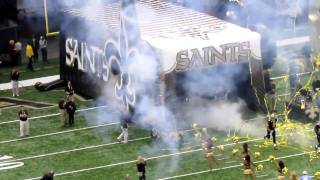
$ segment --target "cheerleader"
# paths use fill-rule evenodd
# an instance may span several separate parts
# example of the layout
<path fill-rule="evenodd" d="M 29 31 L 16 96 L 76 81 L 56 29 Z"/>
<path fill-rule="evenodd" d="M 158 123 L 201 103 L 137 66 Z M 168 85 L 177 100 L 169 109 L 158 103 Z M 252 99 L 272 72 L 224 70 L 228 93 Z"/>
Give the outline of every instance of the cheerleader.
<path fill-rule="evenodd" d="M 314 129 L 315 132 L 317 137 L 318 145 L 316 145 L 316 151 L 320 151 L 320 124 L 317 124 Z"/>
<path fill-rule="evenodd" d="M 251 160 L 250 156 L 248 153 L 246 156 L 245 154 L 243 166 L 244 166 L 244 173 L 243 171 L 245 178 L 245 180 L 249 179 L 248 178 L 248 177 L 252 178 L 250 179 L 253 180 L 255 179 L 253 167 L 255 166 Z"/>
<path fill-rule="evenodd" d="M 284 162 L 283 161 L 279 161 L 277 170 L 278 174 L 277 180 L 285 180 L 285 167 L 286 169 Z"/>
<path fill-rule="evenodd" d="M 213 168 L 213 163 L 217 164 L 215 165 L 219 165 L 219 164 L 215 157 L 214 158 L 214 153 L 213 148 L 210 147 L 207 142 L 206 142 L 202 144 L 202 146 L 204 154 L 205 159 L 207 159 L 209 168 L 211 171 Z"/>
<path fill-rule="evenodd" d="M 140 180 L 146 180 L 146 166 L 147 164 L 145 160 L 142 156 L 138 156 L 136 163 L 137 171 L 137 175 L 139 179 Z"/>
<path fill-rule="evenodd" d="M 243 150 L 242 154 L 244 158 L 248 155 L 250 156 L 250 153 L 249 148 L 247 143 L 243 143 Z"/>

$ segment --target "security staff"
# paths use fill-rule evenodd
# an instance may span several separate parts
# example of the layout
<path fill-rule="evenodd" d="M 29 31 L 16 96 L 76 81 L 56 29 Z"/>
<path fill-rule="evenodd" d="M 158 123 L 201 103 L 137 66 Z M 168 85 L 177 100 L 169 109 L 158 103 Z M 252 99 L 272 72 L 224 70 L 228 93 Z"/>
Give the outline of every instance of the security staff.
<path fill-rule="evenodd" d="M 74 115 L 76 111 L 76 107 L 75 103 L 74 103 L 72 98 L 68 100 L 65 106 L 66 108 L 67 114 L 68 112 L 69 120 L 69 126 L 73 126 L 74 124 Z"/>
<path fill-rule="evenodd" d="M 272 136 L 274 149 L 278 149 L 275 147 L 277 146 L 276 141 L 276 126 L 277 118 L 276 118 L 274 113 L 272 113 L 270 118 L 269 119 L 267 123 L 267 133 L 265 137 L 265 138 L 270 139 L 270 135 Z"/>

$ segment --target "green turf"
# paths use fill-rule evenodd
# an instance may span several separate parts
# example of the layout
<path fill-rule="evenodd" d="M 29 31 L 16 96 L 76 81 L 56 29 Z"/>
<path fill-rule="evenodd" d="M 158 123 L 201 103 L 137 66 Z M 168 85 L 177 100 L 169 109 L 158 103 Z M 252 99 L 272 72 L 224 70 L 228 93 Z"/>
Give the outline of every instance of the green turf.
<path fill-rule="evenodd" d="M 34 64 L 34 70 L 36 71 L 31 71 L 27 69 L 27 64 L 23 64 L 17 67 L 17 68 L 20 72 L 20 80 L 24 80 L 29 79 L 42 77 L 54 75 L 58 75 L 59 73 L 59 61 L 56 59 L 52 59 L 47 63 L 43 63 L 40 61 Z M 10 79 L 11 67 L 0 67 L 0 83 L 5 83 L 10 82 Z"/>
<path fill-rule="evenodd" d="M 153 156 L 153 159 L 147 160 L 147 179 L 153 179 L 191 173 L 208 170 L 207 162 L 204 158 L 199 144 L 195 140 L 193 131 L 185 132 L 185 140 L 187 144 L 178 151 L 183 153 L 179 156 L 157 157 L 174 153 L 162 146 L 154 146 L 149 138 L 134 141 L 127 144 L 114 144 L 71 152 L 62 152 L 65 151 L 115 142 L 116 137 L 120 134 L 119 125 L 113 125 L 96 128 L 70 132 L 42 137 L 33 137 L 35 136 L 87 127 L 94 125 L 91 121 L 86 120 L 83 112 L 76 115 L 75 127 L 67 127 L 61 128 L 60 123 L 59 116 L 54 116 L 31 120 L 31 136 L 34 139 L 22 139 L 18 141 L 3 143 L 7 140 L 14 140 L 19 139 L 19 126 L 17 122 L 5 124 L 0 124 L 0 155 L 8 155 L 12 156 L 16 159 L 25 158 L 29 159 L 21 160 L 25 165 L 18 168 L 7 170 L 0 170 L 0 180 L 16 180 L 42 176 L 45 171 L 54 170 L 57 174 L 61 173 L 107 165 L 110 165 L 110 167 L 59 176 L 54 179 L 73 180 L 101 179 L 114 180 L 124 179 L 125 174 L 129 174 L 133 179 L 137 179 L 135 163 L 130 161 L 135 161 L 138 155 L 141 155 L 148 158 Z M 271 147 L 258 147 L 264 142 L 260 137 L 250 137 L 261 139 L 249 143 L 251 153 L 258 151 L 262 156 L 258 159 L 253 158 L 254 162 L 267 159 L 271 155 L 278 157 L 286 156 L 313 150 L 309 147 L 303 147 L 292 143 L 286 146 L 279 146 L 279 150 L 275 150 Z M 233 168 L 184 177 L 179 179 L 194 180 L 231 180 L 244 179 L 241 165 Z M 300 174 L 303 170 L 307 170 L 312 174 L 320 170 L 320 163 L 318 158 L 310 162 L 308 154 L 284 159 L 284 160 L 290 171 L 295 171 Z M 32 86 L 28 88 L 23 88 L 19 98 L 23 99 L 56 104 L 60 96 L 64 96 L 64 91 L 37 92 Z M 225 159 L 219 160 L 220 168 L 239 165 L 243 162 L 239 155 L 235 156 L 231 153 L 233 149 L 237 148 L 241 150 L 241 143 L 226 146 L 224 151 L 215 150 L 215 154 L 221 154 L 218 159 L 223 158 Z M 276 177 L 276 164 L 269 162 L 258 163 L 264 165 L 264 170 L 256 175 L 266 175 L 258 179 L 268 179 Z M 5 108 L 1 110 L 0 123 L 17 119 L 18 107 Z M 58 113 L 57 105 L 49 108 L 39 109 L 35 109 L 29 108 L 30 117 Z M 129 132 L 129 139 L 141 138 L 149 136 L 149 132 L 131 124 Z M 211 131 L 209 132 L 219 140 L 216 144 L 229 144 L 233 141 L 225 141 L 227 133 L 223 132 Z M 93 101 L 82 101 L 75 99 L 79 109 L 94 106 Z M 285 85 L 280 82 L 276 89 L 278 94 L 286 92 Z M 282 104 L 287 100 L 285 96 L 278 99 L 278 109 L 283 108 Z M 1 91 L 0 97 L 11 97 L 11 91 Z M 173 167 L 171 161 L 173 157 L 179 157 L 177 163 Z M 58 152 L 58 154 L 31 158 L 33 156 L 41 155 Z M 244 117 L 251 118 L 252 114 L 244 114 Z M 99 110 L 93 110 L 89 112 L 94 115 Z M 245 141 L 247 138 L 241 138 L 240 142 Z M 191 127 L 184 127 L 185 130 Z M 262 126 L 260 130 L 265 130 Z M 196 150 L 193 152 L 187 152 L 192 150 Z M 117 163 L 123 163 L 118 166 Z M 305 82 L 306 78 L 301 81 Z"/>

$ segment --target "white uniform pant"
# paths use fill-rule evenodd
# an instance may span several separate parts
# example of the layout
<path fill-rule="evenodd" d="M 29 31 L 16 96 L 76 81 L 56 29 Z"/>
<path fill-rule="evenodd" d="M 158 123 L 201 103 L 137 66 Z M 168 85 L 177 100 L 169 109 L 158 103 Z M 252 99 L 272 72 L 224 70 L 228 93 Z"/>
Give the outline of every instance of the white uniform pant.
<path fill-rule="evenodd" d="M 19 96 L 19 90 L 18 81 L 13 81 L 12 79 L 12 90 L 13 96 Z"/>
<path fill-rule="evenodd" d="M 29 135 L 29 121 L 28 120 L 24 121 L 21 121 L 20 119 L 20 137 L 22 137 L 28 135 Z"/>
<path fill-rule="evenodd" d="M 118 137 L 117 139 L 120 140 L 123 138 L 123 142 L 126 143 L 128 142 L 128 129 L 127 128 L 123 128 L 121 127 L 122 132 L 121 133 Z"/>

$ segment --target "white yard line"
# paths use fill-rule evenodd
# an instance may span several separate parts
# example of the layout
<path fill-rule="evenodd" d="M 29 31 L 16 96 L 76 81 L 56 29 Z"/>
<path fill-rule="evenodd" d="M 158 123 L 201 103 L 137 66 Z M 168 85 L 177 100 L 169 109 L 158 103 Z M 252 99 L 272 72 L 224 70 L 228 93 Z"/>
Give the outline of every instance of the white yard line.
<path fill-rule="evenodd" d="M 84 150 L 97 148 L 102 147 L 109 146 L 117 144 L 121 144 L 118 142 L 113 142 L 111 143 L 106 143 L 98 145 L 89 146 L 85 147 L 72 149 L 70 150 L 66 150 L 55 152 L 44 154 L 31 156 L 17 159 L 7 160 L 3 162 L 19 161 L 33 159 L 45 157 L 56 155 L 69 153 L 72 152 L 80 151 Z M 128 140 L 130 142 L 138 141 L 148 139 L 150 139 L 150 136 L 145 137 L 139 138 Z M 191 129 L 187 130 L 182 131 L 184 132 L 195 131 L 193 130 L 195 129 Z"/>
<path fill-rule="evenodd" d="M 200 174 L 201 174 L 214 171 L 218 171 L 228 169 L 239 167 L 240 167 L 244 166 L 241 164 L 240 165 L 226 166 L 228 167 L 219 168 L 211 170 L 207 170 L 196 172 L 185 174 L 169 177 L 161 178 L 157 180 L 163 180 L 179 178 L 184 177 Z M 276 160 L 289 158 L 291 157 L 295 157 L 303 155 L 310 153 L 311 152 L 303 152 L 305 153 L 291 154 L 293 155 L 284 156 L 276 158 Z M 265 160 L 257 161 L 254 163 L 259 163 L 268 162 L 269 160 L 267 159 Z"/>
<path fill-rule="evenodd" d="M 279 40 L 276 42 L 276 44 L 279 48 L 280 47 L 294 45 L 306 43 L 310 42 L 310 37 L 308 36 L 300 36 L 302 37 L 296 37 L 287 39 Z"/>
<path fill-rule="evenodd" d="M 59 113 L 53 113 L 51 114 L 50 114 L 39 116 L 31 117 L 27 119 L 32 120 L 43 118 L 57 116 L 61 114 Z M 108 107 L 109 106 L 105 105 L 103 106 L 99 106 L 88 108 L 80 109 L 75 112 L 82 112 L 96 109 Z M 7 121 L 3 122 L 0 122 L 0 125 L 13 123 L 21 121 L 18 119 L 16 120 Z M 263 116 L 261 117 L 260 117 L 248 119 L 246 120 L 253 120 L 266 117 L 268 116 Z"/>
<path fill-rule="evenodd" d="M 227 164 L 237 162 L 235 161 L 227 161 L 229 162 L 224 162 Z"/>
<path fill-rule="evenodd" d="M 260 178 L 265 177 L 270 175 L 267 174 L 263 174 L 259 175 L 255 176 L 255 177 Z"/>
<path fill-rule="evenodd" d="M 290 74 L 293 75 L 300 76 L 310 74 L 317 72 L 319 71 L 309 71 L 311 72 L 306 72 L 294 74 Z M 285 75 L 283 76 L 273 77 L 269 79 L 273 80 L 281 79 L 291 76 L 289 75 Z"/>
<path fill-rule="evenodd" d="M 85 130 L 90 129 L 101 127 L 109 126 L 119 124 L 118 122 L 113 122 L 115 123 L 111 123 L 99 125 L 86 127 L 77 129 L 73 129 L 69 130 L 56 132 L 52 133 L 45 134 L 34 136 L 27 137 L 23 138 L 12 139 L 10 140 L 0 141 L 0 144 L 3 144 L 7 143 L 20 141 L 25 140 L 33 139 L 37 138 L 50 136 L 60 134 L 68 133 L 72 132 Z"/>
<path fill-rule="evenodd" d="M 61 176 L 65 175 L 72 174 L 89 171 L 98 169 L 102 169 L 104 168 L 117 166 L 121 165 L 128 164 L 136 162 L 136 160 L 132 160 L 132 161 L 121 162 L 117 163 L 100 166 L 90 168 L 82 169 L 71 171 L 64 172 L 60 173 L 55 173 L 55 176 Z M 202 151 L 202 149 L 197 149 L 193 150 L 185 151 L 174 153 L 157 156 L 146 158 L 146 160 L 151 160 L 156 159 L 173 156 L 184 154 L 192 153 L 195 152 Z M 258 139 L 254 139 L 235 143 L 224 144 L 224 146 L 229 146 L 234 145 L 240 143 L 248 142 L 252 142 L 256 141 L 263 140 L 263 138 L 256 138 Z M 42 177 L 37 177 L 35 178 L 30 178 L 26 180 L 34 180 L 39 179 Z M 220 153 L 219 156 L 221 156 Z M 218 156 L 217 154 L 216 156 Z"/>
<path fill-rule="evenodd" d="M 91 149 L 102 147 L 109 146 L 117 144 L 121 144 L 118 142 L 114 142 L 110 143 L 107 143 L 98 145 L 90 146 L 79 148 L 69 150 L 65 150 L 57 152 L 50 153 L 38 155 L 31 156 L 17 159 L 13 159 L 2 161 L 5 162 L 20 161 L 33 159 L 45 157 L 56 155 L 65 154 L 67 153 L 79 151 Z M 150 139 L 149 135 L 148 137 L 137 138 L 135 139 L 128 140 L 128 142 L 140 141 L 141 140 Z"/>
<path fill-rule="evenodd" d="M 27 118 L 30 120 L 38 119 L 43 118 L 49 117 L 56 116 L 60 115 L 60 113 L 55 113 L 51 114 L 45 115 L 33 117 Z M 80 109 L 75 112 L 81 112 L 100 108 L 109 107 L 105 105 L 106 106 L 99 106 L 88 108 Z M 10 121 L 0 122 L 0 125 L 4 124 L 8 124 L 12 123 L 19 122 L 19 120 L 12 120 Z"/>

